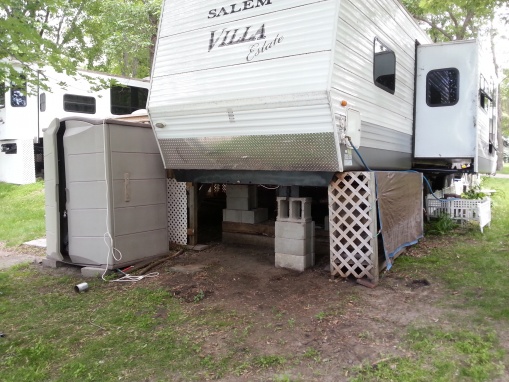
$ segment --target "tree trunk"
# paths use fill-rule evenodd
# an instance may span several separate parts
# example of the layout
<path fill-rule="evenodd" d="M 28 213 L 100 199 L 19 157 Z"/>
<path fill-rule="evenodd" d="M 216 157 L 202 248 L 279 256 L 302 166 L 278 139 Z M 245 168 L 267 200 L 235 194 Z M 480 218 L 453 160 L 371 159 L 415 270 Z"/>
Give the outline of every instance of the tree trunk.
<path fill-rule="evenodd" d="M 502 131 L 502 104 L 501 89 L 499 85 L 497 88 L 497 95 L 495 100 L 495 105 L 497 108 L 497 119 L 496 123 L 497 129 L 497 141 L 495 146 L 497 149 L 497 170 L 501 170 L 503 168 L 504 150 Z M 495 41 L 496 31 L 493 26 L 494 14 L 491 20 L 490 31 L 490 41 L 494 66 L 496 75 L 500 74 L 499 73 L 499 68 L 496 55 L 495 45 Z"/>
<path fill-rule="evenodd" d="M 496 102 L 497 110 L 497 151 L 498 149 L 497 156 L 498 154 L 497 163 L 497 172 L 503 168 L 504 160 L 504 144 L 502 130 L 502 107 L 503 107 L 502 103 L 501 90 L 500 86 L 498 86 L 497 98 Z"/>
<path fill-rule="evenodd" d="M 157 41 L 157 29 L 159 22 L 158 16 L 152 13 L 149 13 L 149 20 L 151 24 L 155 27 L 155 31 L 153 35 L 152 33 L 151 40 L 151 44 L 149 47 L 149 67 L 150 73 L 151 73 L 154 60 L 156 43 Z"/>

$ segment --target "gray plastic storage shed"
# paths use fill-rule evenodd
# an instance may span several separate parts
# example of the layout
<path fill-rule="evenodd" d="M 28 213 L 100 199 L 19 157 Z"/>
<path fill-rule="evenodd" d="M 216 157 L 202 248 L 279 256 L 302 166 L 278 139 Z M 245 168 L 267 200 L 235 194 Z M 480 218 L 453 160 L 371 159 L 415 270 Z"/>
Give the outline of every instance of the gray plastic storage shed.
<path fill-rule="evenodd" d="M 113 119 L 99 120 L 70 118 L 61 120 L 56 119 L 44 133 L 46 204 L 47 257 L 55 260 L 68 261 L 80 265 L 116 268 L 159 255 L 168 251 L 167 209 L 167 191 L 165 171 L 153 132 L 149 124 L 126 122 Z"/>

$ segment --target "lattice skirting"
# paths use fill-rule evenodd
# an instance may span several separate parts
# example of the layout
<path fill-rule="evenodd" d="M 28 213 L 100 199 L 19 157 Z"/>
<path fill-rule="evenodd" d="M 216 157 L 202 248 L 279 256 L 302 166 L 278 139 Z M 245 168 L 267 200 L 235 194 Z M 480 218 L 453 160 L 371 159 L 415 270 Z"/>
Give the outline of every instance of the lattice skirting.
<path fill-rule="evenodd" d="M 178 182 L 174 179 L 168 179 L 167 182 L 168 210 L 168 237 L 170 242 L 183 245 L 187 245 L 187 229 L 188 223 L 186 183 Z"/>
<path fill-rule="evenodd" d="M 331 272 L 332 276 L 367 278 L 375 282 L 378 280 L 378 251 L 376 231 L 377 222 L 376 207 L 376 194 L 374 173 L 364 172 L 349 172 L 345 173 L 337 173 L 330 184 L 328 189 L 329 209 L 330 251 Z"/>

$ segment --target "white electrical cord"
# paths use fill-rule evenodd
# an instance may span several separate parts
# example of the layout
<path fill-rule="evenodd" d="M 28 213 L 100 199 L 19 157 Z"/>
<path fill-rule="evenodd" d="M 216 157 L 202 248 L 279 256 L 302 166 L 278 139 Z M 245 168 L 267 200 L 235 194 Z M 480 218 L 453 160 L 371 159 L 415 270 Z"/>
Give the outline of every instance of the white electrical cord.
<path fill-rule="evenodd" d="M 271 187 L 263 185 L 264 184 L 260 184 L 259 186 L 268 190 L 276 190 L 280 188 L 280 186 Z"/>
<path fill-rule="evenodd" d="M 135 276 L 124 273 L 124 276 L 118 279 L 112 280 L 108 280 L 104 277 L 108 271 L 110 254 L 116 262 L 122 261 L 122 252 L 113 246 L 113 240 L 109 230 L 109 187 L 107 170 L 107 166 L 106 164 L 108 159 L 107 155 L 106 138 L 106 127 L 105 120 L 103 120 L 103 139 L 104 161 L 104 169 L 106 196 L 106 231 L 103 236 L 103 239 L 108 249 L 106 259 L 106 267 L 101 277 L 103 281 L 110 282 L 136 282 L 146 278 L 155 277 L 159 276 L 159 272 L 153 272 L 146 275 Z M 118 258 L 115 254 L 115 251 L 118 255 Z"/>

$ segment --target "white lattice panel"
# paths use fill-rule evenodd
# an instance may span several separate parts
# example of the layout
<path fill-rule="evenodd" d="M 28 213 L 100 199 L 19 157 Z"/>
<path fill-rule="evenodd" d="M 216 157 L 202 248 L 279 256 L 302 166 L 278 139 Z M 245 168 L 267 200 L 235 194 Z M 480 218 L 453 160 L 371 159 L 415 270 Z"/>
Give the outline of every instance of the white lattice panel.
<path fill-rule="evenodd" d="M 479 221 L 481 231 L 483 231 L 483 227 L 487 225 L 491 222 L 491 199 L 487 197 L 481 200 L 461 199 L 454 198 L 450 199 L 438 200 L 430 195 L 427 198 L 426 205 L 428 221 L 431 218 L 437 218 L 444 214 L 449 216 L 451 219 L 459 221 L 462 224 L 469 221 Z M 434 195 L 438 195 L 436 191 Z"/>
<path fill-rule="evenodd" d="M 23 177 L 22 178 L 22 184 L 29 184 L 35 182 L 35 168 L 34 149 L 33 140 L 19 140 L 18 143 L 18 154 L 21 151 L 23 167 L 22 170 Z"/>
<path fill-rule="evenodd" d="M 336 173 L 329 187 L 329 222 L 331 275 L 333 276 L 339 275 L 343 277 L 353 276 L 357 278 L 362 278 L 366 277 L 372 280 L 378 280 L 378 258 L 376 236 L 376 205 L 374 173 L 364 172 Z"/>
<path fill-rule="evenodd" d="M 187 209 L 187 204 L 186 183 L 178 182 L 174 179 L 168 179 L 167 182 L 168 208 L 168 235 L 169 241 L 177 244 L 186 245 L 187 243 L 187 228 L 188 224 Z"/>

